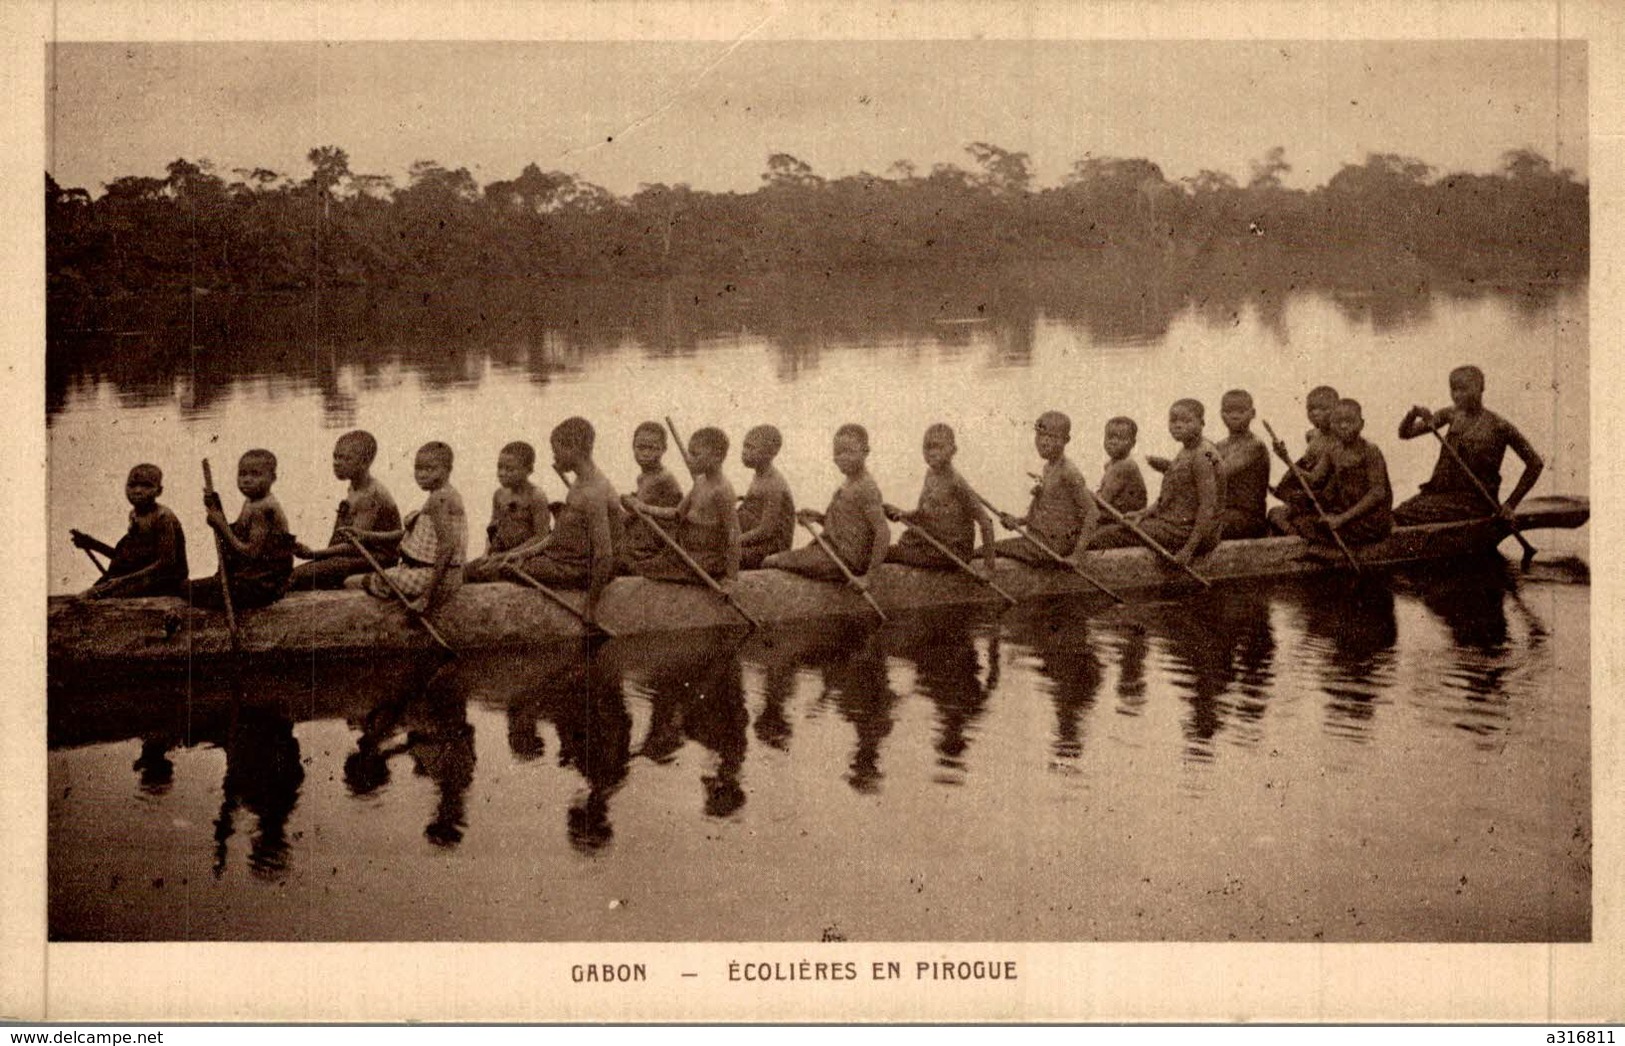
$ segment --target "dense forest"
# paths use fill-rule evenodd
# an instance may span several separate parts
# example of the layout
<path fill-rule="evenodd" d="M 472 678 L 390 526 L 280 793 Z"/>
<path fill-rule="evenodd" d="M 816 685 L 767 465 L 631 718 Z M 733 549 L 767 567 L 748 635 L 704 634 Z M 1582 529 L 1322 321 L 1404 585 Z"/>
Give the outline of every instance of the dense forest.
<path fill-rule="evenodd" d="M 1441 174 L 1420 159 L 1375 153 L 1311 190 L 1287 188 L 1281 178 L 1292 169 L 1279 147 L 1253 163 L 1245 185 L 1215 170 L 1172 181 L 1150 159 L 1079 159 L 1059 186 L 1037 187 L 1029 155 L 976 142 L 966 149 L 972 166 L 938 164 L 925 173 L 901 160 L 885 172 L 828 179 L 785 152 L 769 156 L 761 186 L 751 193 L 709 192 L 679 185 L 646 184 L 626 198 L 565 173 L 527 165 L 515 178 L 479 185 L 468 170 L 420 160 L 403 186 L 386 176 L 353 172 L 344 149 L 326 145 L 309 151 L 310 174 L 301 178 L 262 168 L 218 172 L 208 160 L 175 159 L 162 177 L 127 175 L 108 183 L 100 196 L 46 179 L 48 287 L 73 296 L 136 293 L 165 288 L 290 289 L 316 286 L 405 286 L 424 279 L 507 277 L 633 278 L 809 272 L 850 272 L 1066 260 L 1130 252 L 1166 267 L 1228 266 L 1263 247 L 1295 256 L 1312 271 L 1319 259 L 1408 257 L 1412 268 L 1445 279 L 1555 281 L 1585 273 L 1588 263 L 1588 186 L 1530 149 L 1509 151 L 1496 174 Z"/>

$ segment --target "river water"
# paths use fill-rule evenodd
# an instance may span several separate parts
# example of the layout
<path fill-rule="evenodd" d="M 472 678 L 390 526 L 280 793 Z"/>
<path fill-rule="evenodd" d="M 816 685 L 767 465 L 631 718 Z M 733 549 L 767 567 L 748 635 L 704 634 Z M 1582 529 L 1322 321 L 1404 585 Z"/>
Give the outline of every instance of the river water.
<path fill-rule="evenodd" d="M 1537 535 L 1543 556 L 1526 572 L 1495 558 L 1375 577 L 1223 586 L 1201 597 L 1120 607 L 1062 600 L 1003 615 L 917 614 L 878 631 L 857 621 L 743 641 L 735 634 L 629 640 L 517 658 L 312 664 L 307 657 L 248 680 L 148 679 L 92 690 L 53 675 L 50 708 L 49 924 L 55 939 L 898 940 L 1587 940 L 1590 934 L 1589 600 L 1586 532 Z M 1299 444 L 1304 390 L 1325 381 L 1360 399 L 1402 497 L 1427 475 L 1436 448 L 1391 436 L 1410 403 L 1443 404 L 1449 367 L 1476 361 L 1490 374 L 1487 398 L 1548 455 L 1540 492 L 1587 492 L 1586 291 L 1185 291 L 925 278 L 908 280 L 299 295 L 56 311 L 49 369 L 50 533 L 75 526 L 112 539 L 123 526 L 122 476 L 132 462 L 154 460 L 192 538 L 194 574 L 213 569 L 199 506 L 199 457 L 224 470 L 243 448 L 268 445 L 281 457 L 277 492 L 300 536 L 324 539 L 341 490 L 327 467 L 333 437 L 354 426 L 380 437 L 379 477 L 411 507 L 410 452 L 425 439 L 446 439 L 459 454 L 454 479 L 480 521 L 501 446 L 579 412 L 598 424 L 601 464 L 624 487 L 634 475 L 629 437 L 637 421 L 671 414 L 685 428 L 777 423 L 787 439 L 780 463 L 802 504 L 821 504 L 835 484 L 828 435 L 843 420 L 869 425 L 874 476 L 894 502 L 918 493 L 920 431 L 939 418 L 959 430 L 959 468 L 997 503 L 1017 505 L 1029 483 L 1031 418 L 1054 406 L 1075 418 L 1074 458 L 1093 475 L 1104 418 L 1123 412 L 1141 420 L 1139 453 L 1166 453 L 1165 408 L 1173 398 L 1251 388 L 1262 416 Z M 93 569 L 64 539 L 50 548 L 51 590 L 71 593 L 93 581 Z"/>

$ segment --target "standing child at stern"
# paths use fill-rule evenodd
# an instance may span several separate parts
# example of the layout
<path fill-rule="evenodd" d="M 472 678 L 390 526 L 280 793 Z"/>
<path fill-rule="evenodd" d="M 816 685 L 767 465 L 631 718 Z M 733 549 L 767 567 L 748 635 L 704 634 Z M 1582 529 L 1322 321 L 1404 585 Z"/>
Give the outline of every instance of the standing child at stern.
<path fill-rule="evenodd" d="M 691 558 L 727 591 L 734 585 L 740 568 L 740 533 L 734 489 L 720 471 L 728 451 L 728 438 L 719 428 L 707 427 L 692 433 L 686 460 L 695 484 L 675 509 L 643 504 L 630 494 L 622 498 L 629 508 L 635 506 L 653 518 L 673 523 L 676 541 Z M 699 584 L 704 583 L 670 547 L 663 547 L 660 554 L 644 558 L 636 564 L 640 575 L 650 579 Z"/>
<path fill-rule="evenodd" d="M 406 517 L 404 533 L 348 531 L 361 542 L 399 540 L 400 563 L 385 570 L 396 589 L 410 601 L 413 609 L 425 614 L 434 611 L 456 592 L 462 583 L 467 541 L 466 515 L 461 495 L 449 484 L 454 458 L 451 446 L 439 441 L 424 444 L 417 452 L 414 463 L 415 481 L 427 495 L 422 508 Z M 394 598 L 390 585 L 375 573 L 348 578 L 344 586 L 363 589 L 373 596 L 387 600 Z"/>
<path fill-rule="evenodd" d="M 1034 446 L 1046 463 L 1035 487 L 1027 515 L 1018 518 L 1002 513 L 1001 522 L 1008 531 L 1024 526 L 1061 557 L 1070 557 L 1083 550 L 1098 522 L 1098 509 L 1081 473 L 1065 455 L 1065 448 L 1070 439 L 1070 418 L 1061 412 L 1047 411 L 1038 418 L 1035 425 Z M 1001 540 L 994 546 L 997 554 L 1034 566 L 1059 567 L 1055 560 L 1023 536 Z"/>
<path fill-rule="evenodd" d="M 1266 498 L 1269 487 L 1270 460 L 1266 446 L 1250 431 L 1250 424 L 1256 414 L 1251 393 L 1238 389 L 1226 392 L 1221 401 L 1221 418 L 1227 430 L 1227 436 L 1215 446 L 1220 456 L 1225 493 L 1220 512 L 1221 537 L 1225 539 L 1246 539 L 1266 536 L 1269 529 L 1266 513 Z"/>
<path fill-rule="evenodd" d="M 368 572 L 371 566 L 344 536 L 348 529 L 386 533 L 398 532 L 402 526 L 399 511 L 391 494 L 369 471 L 377 452 L 377 442 L 369 432 L 357 430 L 345 434 L 336 441 L 333 452 L 333 472 L 336 479 L 348 481 L 350 485 L 345 497 L 339 504 L 333 530 L 327 547 L 313 550 L 299 543 L 294 544 L 294 555 L 308 561 L 297 566 L 293 572 L 290 587 L 295 590 L 341 588 L 346 577 Z M 368 546 L 368 551 L 384 566 L 394 565 L 397 557 L 395 543 L 385 541 Z"/>
<path fill-rule="evenodd" d="M 872 573 L 884 560 L 891 540 L 880 491 L 865 467 L 870 445 L 865 428 L 851 423 L 842 425 L 834 434 L 832 458 L 845 478 L 823 513 L 808 509 L 799 510 L 797 519 L 823 525 L 826 539 L 855 577 L 856 588 L 867 591 Z M 822 545 L 815 543 L 802 548 L 767 556 L 762 566 L 796 573 L 822 580 L 840 581 L 845 579 L 838 565 L 830 560 Z"/>
<path fill-rule="evenodd" d="M 1309 556 L 1328 559 L 1339 557 L 1340 551 L 1333 544 L 1332 529 L 1350 546 L 1374 543 L 1387 537 L 1393 528 L 1393 499 L 1385 460 L 1380 450 L 1362 438 L 1363 416 L 1359 402 L 1343 398 L 1333 410 L 1330 422 L 1336 441 L 1324 449 L 1313 472 L 1307 476 L 1328 516 L 1324 522 L 1314 510 L 1294 513 L 1289 520 L 1292 531 L 1310 543 Z"/>
<path fill-rule="evenodd" d="M 79 548 L 99 552 L 109 557 L 110 562 L 104 577 L 83 594 L 86 599 L 119 598 L 183 594 L 187 583 L 188 569 L 184 531 L 174 512 L 157 501 L 162 492 L 162 471 L 154 464 L 138 464 L 129 471 L 126 484 L 126 497 L 131 506 L 128 531 L 115 547 L 110 547 L 88 535 L 73 530 L 72 543 Z"/>
<path fill-rule="evenodd" d="M 746 434 L 741 451 L 741 463 L 754 471 L 754 477 L 737 511 L 741 532 L 741 569 L 758 569 L 768 555 L 789 550 L 793 544 L 795 525 L 795 505 L 788 484 L 772 463 L 782 446 L 782 436 L 774 425 L 758 425 Z"/>
<path fill-rule="evenodd" d="M 942 422 L 928 426 L 923 439 L 923 455 L 928 468 L 916 510 L 909 513 L 889 504 L 883 507 L 888 519 L 903 522 L 911 526 L 887 553 L 885 561 L 935 569 L 957 569 L 956 565 L 915 530 L 923 530 L 945 545 L 962 560 L 969 560 L 974 555 L 976 532 L 981 531 L 986 568 L 992 573 L 996 557 L 991 518 L 966 482 L 953 467 L 952 462 L 957 449 L 953 429 Z"/>
<path fill-rule="evenodd" d="M 1097 499 L 1123 513 L 1144 510 L 1148 503 L 1148 493 L 1141 471 L 1130 455 L 1137 441 L 1137 424 L 1133 419 L 1120 415 L 1109 420 L 1105 425 L 1104 447 L 1108 457 L 1096 495 Z"/>
<path fill-rule="evenodd" d="M 661 462 L 668 446 L 665 429 L 656 421 L 646 421 L 639 424 L 634 432 L 633 445 L 634 457 L 640 469 L 633 494 L 642 505 L 672 510 L 683 500 L 683 491 L 677 480 Z M 622 572 L 637 573 L 643 560 L 659 557 L 668 550 L 666 544 L 639 519 L 633 518 L 625 521 L 624 542 L 622 546 Z"/>
<path fill-rule="evenodd" d="M 204 496 L 208 523 L 223 539 L 233 609 L 248 609 L 270 605 L 285 595 L 293 569 L 293 538 L 288 529 L 287 516 L 270 489 L 276 480 L 277 458 L 269 450 L 255 449 L 244 452 L 239 461 L 237 485 L 245 500 L 237 520 L 228 524 L 217 496 Z M 225 583 L 219 571 L 212 577 L 188 582 L 189 600 L 195 605 L 213 609 L 224 608 Z"/>
<path fill-rule="evenodd" d="M 1139 527 L 1183 563 L 1214 548 L 1219 539 L 1219 507 L 1224 497 L 1222 467 L 1217 449 L 1203 437 L 1204 407 L 1195 399 L 1181 399 L 1170 406 L 1168 427 L 1170 434 L 1182 447 L 1173 460 L 1150 458 L 1153 467 L 1165 472 L 1157 502 L 1137 519 Z M 1131 529 L 1119 523 L 1102 528 L 1090 543 L 1091 549 L 1130 547 L 1143 543 Z"/>
<path fill-rule="evenodd" d="M 545 537 L 551 530 L 551 519 L 545 495 L 530 480 L 535 465 L 535 450 L 528 442 L 516 441 L 506 445 L 498 455 L 497 471 L 500 487 L 493 493 L 491 521 L 486 528 L 487 542 L 485 555 L 468 563 L 464 569 L 465 580 L 472 583 L 506 580 L 501 555 L 537 538 Z"/>

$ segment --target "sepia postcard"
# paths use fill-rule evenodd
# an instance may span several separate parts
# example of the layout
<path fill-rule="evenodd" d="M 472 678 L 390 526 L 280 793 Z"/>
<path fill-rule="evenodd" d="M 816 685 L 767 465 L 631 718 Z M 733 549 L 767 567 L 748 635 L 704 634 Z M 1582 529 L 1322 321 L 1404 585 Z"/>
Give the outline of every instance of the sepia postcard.
<path fill-rule="evenodd" d="M 16 466 L 0 826 L 15 844 L 0 884 L 0 1019 L 66 1021 L 1599 1022 L 1625 1007 L 1610 461 L 1617 342 L 1621 20 L 1606 3 L 1363 4 L 151 3 L 67 0 L 7 7 L 7 380 Z"/>

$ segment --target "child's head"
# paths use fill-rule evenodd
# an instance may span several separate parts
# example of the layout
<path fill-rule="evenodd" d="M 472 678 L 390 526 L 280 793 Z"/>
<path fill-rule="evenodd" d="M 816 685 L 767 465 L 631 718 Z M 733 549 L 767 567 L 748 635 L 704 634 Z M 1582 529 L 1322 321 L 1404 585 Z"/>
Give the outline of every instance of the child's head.
<path fill-rule="evenodd" d="M 645 421 L 636 427 L 633 438 L 633 450 L 635 459 L 640 467 L 645 470 L 651 470 L 658 467 L 667 447 L 666 431 L 659 423 L 652 421 Z"/>
<path fill-rule="evenodd" d="M 251 449 L 240 456 L 238 470 L 238 489 L 246 498 L 255 499 L 265 496 L 270 490 L 276 478 L 277 459 L 271 451 L 263 449 Z"/>
<path fill-rule="evenodd" d="M 420 488 L 426 491 L 433 491 L 445 485 L 451 473 L 453 465 L 453 450 L 448 444 L 438 441 L 431 441 L 421 446 L 417 452 L 414 464 L 414 476 Z"/>
<path fill-rule="evenodd" d="M 1252 396 L 1246 390 L 1234 389 L 1225 393 L 1221 400 L 1221 419 L 1229 433 L 1237 435 L 1247 431 L 1256 413 Z"/>
<path fill-rule="evenodd" d="M 368 431 L 354 430 L 339 437 L 333 448 L 333 469 L 335 477 L 340 480 L 351 480 L 364 473 L 374 461 L 377 451 L 377 441 Z"/>
<path fill-rule="evenodd" d="M 834 436 L 832 457 L 839 470 L 845 475 L 852 476 L 863 469 L 870 448 L 867 431 L 863 426 L 851 423 L 840 425 Z"/>
<path fill-rule="evenodd" d="M 1474 409 L 1481 405 L 1485 384 L 1485 375 L 1481 369 L 1471 364 L 1455 368 L 1450 372 L 1449 381 L 1450 392 L 1453 404 L 1459 409 Z"/>
<path fill-rule="evenodd" d="M 1311 390 L 1306 398 L 1306 414 L 1311 425 L 1323 432 L 1328 431 L 1331 412 L 1341 398 L 1337 390 L 1329 386 L 1320 386 Z"/>
<path fill-rule="evenodd" d="M 1035 447 L 1040 456 L 1047 460 L 1059 458 L 1070 439 L 1070 419 L 1066 414 L 1056 411 L 1047 411 L 1040 415 L 1035 424 Z"/>
<path fill-rule="evenodd" d="M 1137 442 L 1137 423 L 1132 419 L 1125 416 L 1111 418 L 1105 425 L 1104 440 L 1104 448 L 1112 460 L 1120 460 L 1128 455 Z"/>
<path fill-rule="evenodd" d="M 139 508 L 153 503 L 162 494 L 162 471 L 157 465 L 142 463 L 131 468 L 126 481 L 126 496 L 131 505 Z"/>
<path fill-rule="evenodd" d="M 782 435 L 776 427 L 771 425 L 758 425 L 747 432 L 742 446 L 741 461 L 747 468 L 758 469 L 772 462 L 782 447 Z"/>
<path fill-rule="evenodd" d="M 577 416 L 569 418 L 555 426 L 550 435 L 550 443 L 557 469 L 571 470 L 591 456 L 595 441 L 595 429 L 586 419 Z"/>
<path fill-rule="evenodd" d="M 696 430 L 690 437 L 687 459 L 690 470 L 696 476 L 713 472 L 720 467 L 726 457 L 729 447 L 729 442 L 726 435 L 721 429 L 707 426 Z"/>
<path fill-rule="evenodd" d="M 1176 441 L 1185 444 L 1200 436 L 1205 420 L 1205 410 L 1201 402 L 1192 398 L 1184 398 L 1174 402 L 1169 409 L 1169 433 Z"/>
<path fill-rule="evenodd" d="M 497 467 L 499 483 L 504 487 L 511 489 L 516 488 L 526 480 L 533 472 L 535 461 L 535 451 L 530 443 L 523 441 L 514 441 L 505 445 L 499 453 Z"/>
<path fill-rule="evenodd" d="M 929 468 L 942 469 L 951 463 L 956 453 L 956 441 L 953 429 L 945 423 L 938 422 L 928 426 L 924 433 L 922 441 L 922 451 L 924 459 Z"/>
<path fill-rule="evenodd" d="M 1360 403 L 1353 399 L 1343 398 L 1336 404 L 1331 413 L 1330 423 L 1333 433 L 1341 442 L 1350 443 L 1359 437 L 1363 428 L 1363 415 Z"/>

